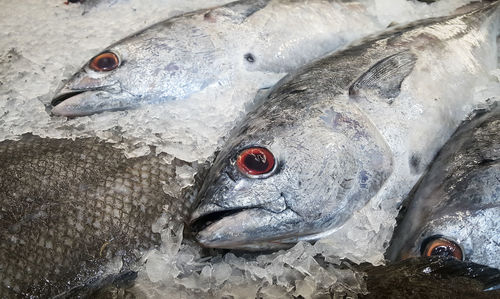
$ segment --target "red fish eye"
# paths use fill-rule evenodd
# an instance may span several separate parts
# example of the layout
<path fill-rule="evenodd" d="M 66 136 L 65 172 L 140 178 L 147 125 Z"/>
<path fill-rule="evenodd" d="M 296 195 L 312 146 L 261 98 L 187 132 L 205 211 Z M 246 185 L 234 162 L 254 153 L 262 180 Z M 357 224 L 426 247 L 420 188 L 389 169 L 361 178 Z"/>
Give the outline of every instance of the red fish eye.
<path fill-rule="evenodd" d="M 241 172 L 245 174 L 252 175 L 259 175 L 268 173 L 273 170 L 275 164 L 275 160 L 273 154 L 268 150 L 264 148 L 260 147 L 252 147 L 254 148 L 249 148 L 242 151 L 237 158 L 236 164 Z"/>
<path fill-rule="evenodd" d="M 459 260 L 463 260 L 463 255 L 462 250 L 459 245 L 452 241 L 442 238 L 437 238 L 430 241 L 425 248 L 423 255 L 428 257 L 433 256 L 453 257 Z"/>
<path fill-rule="evenodd" d="M 119 60 L 116 54 L 115 54 L 111 52 L 105 52 L 98 55 L 92 59 L 89 65 L 92 70 L 101 72 L 114 70 L 119 64 Z"/>

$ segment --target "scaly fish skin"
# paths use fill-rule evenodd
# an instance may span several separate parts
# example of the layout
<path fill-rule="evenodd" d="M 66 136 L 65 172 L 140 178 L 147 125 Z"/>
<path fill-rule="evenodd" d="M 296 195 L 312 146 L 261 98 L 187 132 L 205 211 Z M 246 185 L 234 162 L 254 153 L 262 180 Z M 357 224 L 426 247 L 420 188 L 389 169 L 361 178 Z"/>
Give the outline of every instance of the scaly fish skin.
<path fill-rule="evenodd" d="M 304 2 L 287 0 L 240 0 L 218 7 L 187 13 L 156 24 L 115 43 L 103 51 L 112 55 L 93 58 L 62 87 L 54 97 L 52 113 L 56 115 L 73 116 L 87 115 L 104 111 L 121 110 L 137 107 L 146 103 L 157 103 L 172 100 L 180 100 L 211 87 L 221 90 L 244 86 L 253 90 L 269 87 L 283 77 L 285 73 L 356 38 L 382 28 L 374 16 L 370 15 L 363 5 L 353 2 L 318 0 Z"/>
<path fill-rule="evenodd" d="M 191 218 L 199 242 L 206 247 L 253 249 L 265 249 L 289 246 L 299 240 L 316 240 L 328 235 L 331 240 L 354 238 L 348 234 L 364 225 L 358 219 L 369 213 L 380 213 L 382 204 L 392 210 L 395 218 L 397 204 L 408 194 L 434 156 L 475 104 L 472 90 L 475 85 L 488 80 L 488 70 L 496 65 L 496 38 L 498 31 L 499 4 L 496 2 L 462 15 L 422 20 L 403 27 L 397 27 L 378 36 L 371 37 L 308 65 L 278 83 L 265 101 L 252 112 L 247 117 L 233 133 L 217 158 L 199 195 L 199 203 Z M 276 164 L 272 169 L 266 169 L 273 156 Z M 377 227 L 376 221 L 392 221 L 374 218 L 370 224 Z M 261 153 L 249 155 L 248 148 Z M 262 148 L 270 151 L 271 155 L 264 153 Z M 348 219 L 350 224 L 341 229 Z"/>
<path fill-rule="evenodd" d="M 500 269 L 500 183 L 500 105 L 496 105 L 491 111 L 481 113 L 462 125 L 442 149 L 412 197 L 401 222 L 395 232 L 388 255 L 393 261 L 408 257 L 426 255 L 426 249 L 434 239 L 443 238 L 458 245 L 462 259 Z M 441 254 L 448 254 L 443 247 Z"/>
<path fill-rule="evenodd" d="M 165 159 L 172 159 L 164 154 L 158 156 L 153 153 L 143 157 L 127 159 L 122 151 L 96 139 L 81 139 L 71 140 L 42 138 L 29 135 L 18 141 L 2 141 L 0 145 L 0 297 L 52 297 L 97 280 L 105 272 L 106 266 L 112 262 L 126 270 L 140 255 L 140 251 L 160 244 L 160 234 L 152 231 L 152 225 L 163 214 L 180 225 L 188 212 L 189 203 L 165 194 L 164 189 L 175 190 L 176 167 L 189 164 L 176 159 L 167 163 Z"/>

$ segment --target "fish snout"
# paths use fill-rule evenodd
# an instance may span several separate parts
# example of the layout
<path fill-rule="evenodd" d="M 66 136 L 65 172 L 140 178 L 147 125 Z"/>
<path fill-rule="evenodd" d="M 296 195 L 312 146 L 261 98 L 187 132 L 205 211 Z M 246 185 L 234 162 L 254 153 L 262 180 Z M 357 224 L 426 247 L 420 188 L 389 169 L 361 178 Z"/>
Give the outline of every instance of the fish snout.
<path fill-rule="evenodd" d="M 110 95 L 106 96 L 104 92 L 98 92 L 82 90 L 66 90 L 65 92 L 61 93 L 54 98 L 52 102 L 52 114 L 61 116 L 72 117 L 89 115 L 95 113 L 104 111 L 105 101 Z"/>
<path fill-rule="evenodd" d="M 52 101 L 52 113 L 56 115 L 72 117 L 89 115 L 106 111 L 117 111 L 132 108 L 138 105 L 139 98 L 123 90 L 118 82 L 111 85 L 101 87 L 76 89 L 65 87 L 60 90 L 55 96 Z"/>
<path fill-rule="evenodd" d="M 67 87 L 63 87 L 63 88 L 59 90 L 53 98 L 50 104 L 54 107 L 65 101 L 65 100 L 84 92 L 84 90 L 79 90 L 71 89 Z"/>
<path fill-rule="evenodd" d="M 271 211 L 257 207 L 251 208 L 244 208 L 226 209 L 212 206 L 213 210 L 210 211 L 210 207 L 203 208 L 204 214 L 200 210 L 194 213 L 191 225 L 194 239 L 204 247 L 213 248 L 222 248 L 246 250 L 268 250 L 286 248 L 291 247 L 298 239 L 284 233 L 289 227 L 297 225 L 297 219 L 293 218 L 291 211 L 287 210 L 280 214 L 276 214 Z M 294 242 L 286 242 L 292 238 Z M 291 224 L 288 220 L 293 220 Z"/>
<path fill-rule="evenodd" d="M 214 223 L 224 218 L 245 210 L 245 208 L 230 208 L 222 207 L 218 205 L 211 203 L 203 203 L 196 208 L 191 215 L 190 222 L 191 230 L 195 235 L 195 239 L 199 234 L 200 232 Z"/>

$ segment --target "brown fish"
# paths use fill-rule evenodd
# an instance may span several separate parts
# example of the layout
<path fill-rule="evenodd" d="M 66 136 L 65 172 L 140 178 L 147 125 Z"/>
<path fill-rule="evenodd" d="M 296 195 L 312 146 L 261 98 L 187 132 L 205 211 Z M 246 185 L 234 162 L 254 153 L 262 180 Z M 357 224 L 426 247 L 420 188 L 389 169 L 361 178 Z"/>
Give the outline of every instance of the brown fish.
<path fill-rule="evenodd" d="M 141 252 L 160 243 L 160 234 L 152 231 L 152 226 L 162 215 L 171 221 L 181 224 L 189 209 L 189 202 L 175 199 L 185 191 L 176 179 L 176 169 L 191 165 L 165 154 L 156 155 L 153 148 L 149 156 L 127 159 L 122 151 L 107 143 L 92 138 L 71 140 L 42 138 L 26 134 L 18 141 L 4 141 L 0 143 L 0 297 L 46 297 L 64 294 L 70 290 L 98 281 L 106 272 L 110 264 L 121 271 L 127 270 L 138 258 Z"/>

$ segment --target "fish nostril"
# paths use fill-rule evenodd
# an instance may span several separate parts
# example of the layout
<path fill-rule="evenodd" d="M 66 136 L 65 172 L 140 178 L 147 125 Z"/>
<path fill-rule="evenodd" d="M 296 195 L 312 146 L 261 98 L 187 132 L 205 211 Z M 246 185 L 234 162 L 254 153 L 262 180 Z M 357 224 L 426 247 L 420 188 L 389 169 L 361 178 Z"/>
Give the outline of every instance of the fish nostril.
<path fill-rule="evenodd" d="M 84 92 L 85 91 L 75 91 L 73 92 L 69 92 L 61 94 L 53 99 L 51 103 L 51 105 L 55 107 L 56 106 L 67 99 Z"/>

